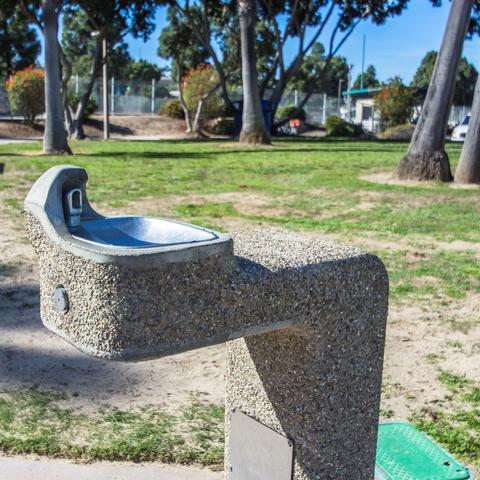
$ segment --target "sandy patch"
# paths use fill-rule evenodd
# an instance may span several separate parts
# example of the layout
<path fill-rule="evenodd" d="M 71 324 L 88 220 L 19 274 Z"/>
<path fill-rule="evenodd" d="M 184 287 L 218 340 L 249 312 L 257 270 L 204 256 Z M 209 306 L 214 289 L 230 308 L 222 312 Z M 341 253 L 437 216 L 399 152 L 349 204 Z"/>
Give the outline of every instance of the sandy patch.
<path fill-rule="evenodd" d="M 375 183 L 394 185 L 412 187 L 417 187 L 428 188 L 439 184 L 438 182 L 430 181 L 406 180 L 399 179 L 394 170 L 389 172 L 382 172 L 374 174 L 361 176 L 360 179 Z M 452 182 L 448 184 L 450 188 L 457 189 L 480 190 L 480 185 L 464 184 L 457 184 Z"/>
<path fill-rule="evenodd" d="M 407 418 L 412 412 L 421 407 L 443 404 L 447 390 L 436 380 L 440 369 L 453 371 L 458 374 L 463 374 L 476 381 L 480 381 L 480 325 L 478 321 L 480 316 L 480 295 L 471 295 L 459 301 L 451 302 L 448 306 L 428 305 L 391 305 L 387 333 L 384 369 L 384 392 L 381 406 L 385 410 L 392 410 L 395 418 Z M 464 331 L 458 330 L 454 325 L 464 325 L 469 322 Z M 433 360 L 429 359 L 429 353 L 437 357 Z"/>
<path fill-rule="evenodd" d="M 177 216 L 175 208 L 180 205 L 189 204 L 201 206 L 207 203 L 231 203 L 236 210 L 243 215 L 262 216 L 274 216 L 291 215 L 294 210 L 278 205 L 274 198 L 264 194 L 249 192 L 224 192 L 226 193 L 175 195 L 158 198 L 154 197 L 148 197 L 128 203 L 124 206 L 120 208 L 110 206 L 107 204 L 98 204 L 98 210 L 107 214 L 118 214 L 120 210 L 126 214 L 146 214 L 150 215 L 159 214 L 171 216 Z M 285 197 L 282 197 L 282 201 L 285 201 Z"/>

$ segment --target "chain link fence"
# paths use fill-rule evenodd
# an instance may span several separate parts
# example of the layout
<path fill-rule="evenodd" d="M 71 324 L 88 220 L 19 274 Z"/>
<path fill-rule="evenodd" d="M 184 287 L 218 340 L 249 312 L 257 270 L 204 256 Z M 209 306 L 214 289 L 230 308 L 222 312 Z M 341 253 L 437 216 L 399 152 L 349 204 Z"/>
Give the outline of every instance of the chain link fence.
<path fill-rule="evenodd" d="M 165 102 L 178 97 L 177 85 L 170 79 L 162 79 L 158 81 L 129 81 L 112 78 L 108 80 L 109 95 L 109 113 L 113 115 L 157 115 Z M 349 101 L 344 97 L 339 98 L 328 96 L 322 93 L 315 93 L 309 98 L 304 107 L 307 123 L 319 126 L 324 126 L 327 118 L 332 115 L 339 115 L 348 120 L 355 121 L 355 101 Z M 96 78 L 91 96 L 95 113 L 103 114 L 103 95 L 102 78 Z M 88 79 L 77 76 L 73 76 L 70 80 L 67 92 L 70 97 L 80 97 L 87 87 Z M 299 106 L 303 99 L 303 92 L 296 90 L 287 90 L 281 99 L 280 107 Z M 448 122 L 450 126 L 458 125 L 471 110 L 471 106 L 452 106 Z M 12 116 L 9 107 L 7 94 L 4 86 L 5 82 L 0 79 L 0 116 L 7 118 Z M 241 99 L 241 90 L 236 90 L 232 96 L 236 100 Z M 267 91 L 264 97 L 268 98 L 271 92 Z"/>
<path fill-rule="evenodd" d="M 162 105 L 170 99 L 178 95 L 176 91 L 176 87 L 170 80 L 132 81 L 119 80 L 112 77 L 108 80 L 109 110 L 110 114 L 135 115 L 153 115 L 158 114 Z M 68 85 L 68 95 L 72 97 L 80 97 L 87 87 L 88 80 L 74 75 L 71 79 Z M 103 86 L 102 79 L 99 78 L 95 80 L 91 97 L 96 106 L 95 113 L 99 114 L 103 113 Z"/>

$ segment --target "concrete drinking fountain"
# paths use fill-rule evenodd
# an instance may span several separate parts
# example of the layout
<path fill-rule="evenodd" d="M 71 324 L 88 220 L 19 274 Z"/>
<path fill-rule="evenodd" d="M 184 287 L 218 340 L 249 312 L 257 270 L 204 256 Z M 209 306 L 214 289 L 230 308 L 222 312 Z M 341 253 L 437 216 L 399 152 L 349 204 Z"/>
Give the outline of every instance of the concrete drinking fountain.
<path fill-rule="evenodd" d="M 39 260 L 42 321 L 46 326 L 85 353 L 112 360 L 136 361 L 156 358 L 227 341 L 225 475 L 231 480 L 370 479 L 374 472 L 388 289 L 388 279 L 382 262 L 373 255 L 352 248 L 295 234 L 256 231 L 230 236 L 203 228 L 169 220 L 144 217 L 105 217 L 95 212 L 87 200 L 87 171 L 73 166 L 54 166 L 36 181 L 25 201 L 27 232 Z"/>

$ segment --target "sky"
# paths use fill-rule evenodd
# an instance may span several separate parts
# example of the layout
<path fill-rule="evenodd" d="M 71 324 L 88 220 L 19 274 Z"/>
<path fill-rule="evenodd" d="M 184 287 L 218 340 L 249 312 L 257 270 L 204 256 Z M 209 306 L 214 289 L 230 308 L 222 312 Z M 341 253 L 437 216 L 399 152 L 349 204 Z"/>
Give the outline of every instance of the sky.
<path fill-rule="evenodd" d="M 375 25 L 368 21 L 360 23 L 338 53 L 346 58 L 349 64 L 353 66 L 352 75 L 353 80 L 361 73 L 362 53 L 362 46 L 364 36 L 366 45 L 365 58 L 365 68 L 372 63 L 376 67 L 378 78 L 383 81 L 395 76 L 400 76 L 406 84 L 411 81 L 424 55 L 431 50 L 438 50 L 441 42 L 448 15 L 450 2 L 444 0 L 442 7 L 432 7 L 430 0 L 410 0 L 409 5 L 400 16 L 388 19 L 384 25 Z M 157 27 L 147 42 L 128 36 L 126 40 L 130 54 L 135 60 L 144 59 L 160 66 L 168 66 L 169 62 L 164 60 L 157 56 L 158 38 L 163 27 L 167 24 L 165 7 L 157 11 L 155 22 Z M 472 40 L 465 40 L 463 55 L 480 71 L 480 38 L 476 37 Z M 287 57 L 293 55 L 296 46 L 292 44 L 287 46 Z M 318 39 L 323 43 L 328 44 L 328 29 L 323 38 Z M 39 61 L 43 65 L 43 57 Z"/>
<path fill-rule="evenodd" d="M 343 46 L 339 53 L 347 58 L 348 63 L 353 65 L 353 80 L 361 72 L 362 46 L 364 34 L 366 39 L 366 46 L 365 65 L 374 64 L 379 80 L 385 80 L 398 75 L 406 82 L 410 82 L 423 56 L 430 50 L 438 50 L 447 19 L 450 2 L 444 1 L 442 7 L 432 7 L 430 0 L 410 0 L 409 6 L 401 16 L 388 19 L 384 25 L 378 26 L 373 24 L 369 21 L 359 24 L 354 32 Z M 161 9 L 157 14 L 156 23 L 158 27 L 147 42 L 131 38 L 127 38 L 131 56 L 136 59 L 141 58 L 160 65 L 167 65 L 164 61 L 157 56 L 158 38 L 160 32 L 166 23 L 165 10 Z M 465 41 L 464 55 L 480 70 L 480 39 Z M 291 45 L 292 52 L 295 46 Z"/>

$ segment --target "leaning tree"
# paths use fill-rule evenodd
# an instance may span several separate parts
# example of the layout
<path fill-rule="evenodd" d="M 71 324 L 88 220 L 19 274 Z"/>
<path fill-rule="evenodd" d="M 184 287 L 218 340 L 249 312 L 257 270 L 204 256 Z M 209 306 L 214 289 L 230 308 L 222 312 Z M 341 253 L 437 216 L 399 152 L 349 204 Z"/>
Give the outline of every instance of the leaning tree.
<path fill-rule="evenodd" d="M 262 109 L 260 94 L 257 79 L 255 44 L 256 32 L 256 0 L 238 0 L 238 7 L 240 24 L 241 40 L 242 75 L 243 97 L 242 128 L 240 134 L 240 143 L 253 144 L 270 144 L 270 137 L 266 130 Z"/>
<path fill-rule="evenodd" d="M 455 183 L 480 183 L 480 74 L 477 79 L 469 124 L 467 133 L 457 168 L 455 172 Z"/>
<path fill-rule="evenodd" d="M 453 0 L 440 50 L 438 54 L 430 83 L 420 116 L 418 121 L 406 156 L 402 158 L 397 171 L 399 177 L 404 179 L 449 181 L 453 179 L 450 168 L 449 159 L 444 147 L 445 141 L 448 117 L 453 98 L 457 70 L 461 56 L 465 37 L 468 29 L 474 0 Z"/>

